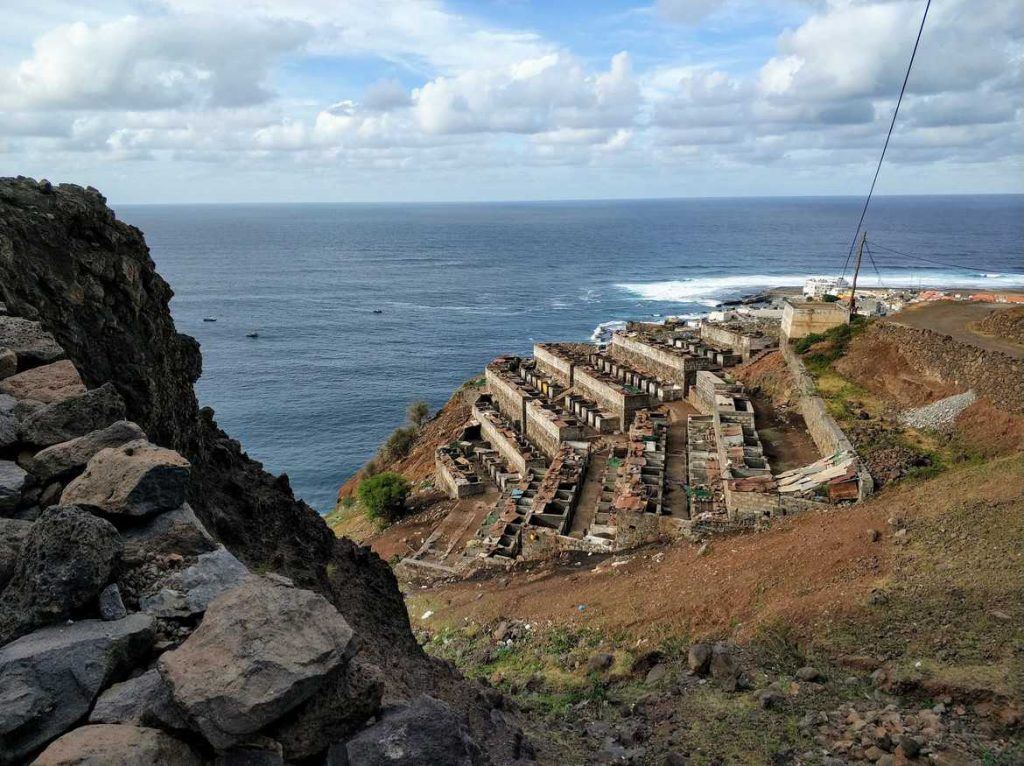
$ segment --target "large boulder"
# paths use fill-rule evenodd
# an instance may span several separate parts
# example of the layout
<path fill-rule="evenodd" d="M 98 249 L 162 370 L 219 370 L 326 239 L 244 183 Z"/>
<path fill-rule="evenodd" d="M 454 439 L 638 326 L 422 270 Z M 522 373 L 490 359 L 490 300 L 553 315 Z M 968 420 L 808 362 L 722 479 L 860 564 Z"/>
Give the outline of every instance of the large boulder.
<path fill-rule="evenodd" d="M 46 628 L 27 635 L 0 649 L 0 765 L 19 763 L 28 755 L 63 733 L 85 717 L 100 691 L 142 661 L 151 649 L 153 638 L 153 619 L 137 613 L 115 623 L 92 620 Z"/>
<path fill-rule="evenodd" d="M 13 461 L 0 460 L 0 515 L 7 515 L 16 509 L 21 499 L 21 494 L 26 485 L 28 474 Z"/>
<path fill-rule="evenodd" d="M 69 360 L 62 360 L 21 372 L 0 381 L 0 393 L 8 394 L 18 399 L 27 399 L 49 404 L 76 396 L 85 392 L 86 388 L 75 366 Z"/>
<path fill-rule="evenodd" d="M 179 648 L 161 656 L 157 666 L 171 688 L 174 698 L 211 744 L 224 750 L 276 721 L 308 699 L 323 686 L 328 675 L 345 662 L 353 632 L 345 620 L 327 600 L 309 591 L 274 585 L 256 578 L 216 599 L 207 610 L 202 623 Z"/>
<path fill-rule="evenodd" d="M 142 599 L 140 605 L 144 611 L 158 617 L 169 618 L 188 617 L 204 613 L 212 601 L 222 594 L 244 583 L 253 576 L 245 566 L 222 545 L 212 552 L 200 554 L 195 564 L 172 574 L 163 581 L 159 591 Z"/>
<path fill-rule="evenodd" d="M 4 518 L 0 518 L 0 592 L 13 574 L 25 537 L 33 524 L 28 521 Z"/>
<path fill-rule="evenodd" d="M 215 550 L 219 546 L 200 521 L 191 507 L 186 503 L 178 508 L 148 519 L 143 523 L 121 530 L 126 543 L 126 558 L 140 559 L 149 554 L 161 554 L 176 553 L 189 556 L 195 556 Z"/>
<path fill-rule="evenodd" d="M 383 679 L 378 668 L 356 658 L 332 673 L 321 689 L 308 700 L 268 730 L 268 734 L 283 747 L 283 756 L 290 761 L 301 761 L 326 752 L 332 743 L 346 739 L 363 727 L 366 721 L 379 712 L 383 689 Z"/>
<path fill-rule="evenodd" d="M 169 687 L 157 670 L 153 668 L 138 676 L 112 686 L 99 697 L 89 717 L 89 723 L 122 723 L 184 731 L 190 729 L 189 721 L 173 699 Z"/>
<path fill-rule="evenodd" d="M 133 441 L 146 439 L 146 435 L 138 425 L 129 421 L 121 420 L 106 427 L 68 441 L 55 444 L 40 451 L 26 462 L 26 468 L 44 485 L 56 481 L 66 481 L 72 478 L 82 470 L 93 456 L 102 449 L 120 446 Z"/>
<path fill-rule="evenodd" d="M 386 712 L 379 722 L 365 729 L 347 742 L 332 747 L 328 759 L 328 766 L 345 766 L 358 764 L 362 766 L 420 766 L 425 763 L 434 766 L 481 766 L 487 762 L 468 732 L 465 721 L 447 705 L 427 695 L 421 695 L 406 706 Z"/>
<path fill-rule="evenodd" d="M 72 439 L 103 428 L 125 417 L 124 401 L 112 384 L 107 383 L 100 387 L 71 398 L 47 405 L 30 414 L 21 421 L 19 430 L 22 441 L 38 447 L 45 447 Z"/>
<path fill-rule="evenodd" d="M 18 402 L 14 397 L 6 394 L 0 394 L 0 449 L 3 449 L 16 443 L 18 438 L 16 409 Z"/>
<path fill-rule="evenodd" d="M 53 337 L 37 322 L 19 317 L 0 316 L 0 349 L 8 349 L 16 355 L 18 362 L 18 369 L 25 369 L 57 361 L 65 356 L 64 352 Z"/>
<path fill-rule="evenodd" d="M 119 446 L 100 450 L 89 461 L 84 472 L 65 488 L 61 499 L 63 504 L 78 504 L 99 509 L 104 513 L 132 517 L 143 517 L 177 508 L 184 503 L 189 476 L 189 463 L 179 453 L 139 440 Z"/>
<path fill-rule="evenodd" d="M 33 766 L 164 766 L 193 766 L 204 763 L 204 759 L 181 740 L 157 729 L 115 724 L 100 724 L 81 727 L 66 734 L 54 742 L 33 762 Z"/>
<path fill-rule="evenodd" d="M 94 602 L 109 580 L 122 550 L 123 543 L 115 528 L 110 523 L 74 506 L 53 506 L 42 513 L 26 535 L 12 575 L 0 595 L 0 645 L 42 625 L 73 617 L 86 606 Z"/>

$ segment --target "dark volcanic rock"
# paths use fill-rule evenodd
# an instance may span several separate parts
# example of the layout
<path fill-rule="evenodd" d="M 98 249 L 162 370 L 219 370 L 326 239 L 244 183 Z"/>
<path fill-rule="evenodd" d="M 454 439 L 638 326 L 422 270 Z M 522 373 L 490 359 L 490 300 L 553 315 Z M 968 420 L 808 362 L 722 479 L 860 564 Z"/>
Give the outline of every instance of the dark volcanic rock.
<path fill-rule="evenodd" d="M 142 659 L 150 649 L 153 638 L 152 619 L 143 615 L 134 615 L 114 623 L 92 620 L 42 629 L 21 638 L 0 649 L 0 764 L 14 763 L 61 734 L 86 716 L 93 701 L 102 689 Z"/>
<path fill-rule="evenodd" d="M 168 686 L 155 667 L 136 677 L 110 687 L 98 699 L 89 717 L 89 723 L 126 723 L 183 731 L 190 729 L 190 723 L 184 713 L 174 701 Z"/>
<path fill-rule="evenodd" d="M 45 447 L 72 439 L 105 427 L 116 421 L 124 419 L 125 413 L 124 402 L 112 384 L 106 383 L 100 387 L 79 395 L 44 406 L 23 419 L 19 428 L 21 440 L 36 447 Z"/>
<path fill-rule="evenodd" d="M 379 712 L 383 687 L 380 669 L 362 662 L 358 658 L 335 671 L 316 694 L 267 732 L 282 745 L 284 756 L 291 760 L 301 760 L 326 751 L 332 743 L 345 739 L 363 727 L 366 721 Z"/>
<path fill-rule="evenodd" d="M 116 447 L 102 449 L 91 458 L 84 472 L 67 486 L 62 495 L 62 503 L 96 508 L 107 514 L 135 517 L 147 516 L 180 507 L 184 503 L 190 467 L 187 461 L 176 452 L 139 440 Z"/>
<path fill-rule="evenodd" d="M 0 518 L 0 593 L 9 580 L 16 566 L 17 558 L 32 524 L 28 521 Z"/>
<path fill-rule="evenodd" d="M 14 462 L 0 459 L 0 515 L 8 514 L 16 509 L 21 499 L 21 493 L 26 485 L 27 473 Z"/>
<path fill-rule="evenodd" d="M 275 586 L 258 578 L 223 595 L 211 604 L 199 628 L 177 649 L 162 656 L 157 664 L 175 699 L 211 744 L 222 749 L 235 745 L 300 705 L 326 683 L 327 675 L 344 664 L 352 630 L 333 606 L 311 591 Z"/>
<path fill-rule="evenodd" d="M 175 553 L 191 556 L 196 556 L 217 549 L 217 544 L 199 521 L 191 507 L 186 503 L 176 509 L 160 514 L 140 525 L 121 530 L 126 543 L 126 552 L 135 557 L 149 553 L 158 554 Z"/>
<path fill-rule="evenodd" d="M 90 388 L 112 382 L 124 399 L 127 418 L 140 425 L 153 443 L 179 451 L 192 465 L 187 499 L 207 530 L 252 569 L 284 573 L 302 587 L 322 593 L 335 605 L 356 632 L 368 638 L 362 651 L 376 664 L 387 669 L 388 694 L 403 699 L 427 690 L 469 714 L 471 731 L 497 763 L 514 759 L 523 737 L 511 727 L 493 724 L 489 708 L 450 667 L 429 660 L 416 642 L 393 572 L 376 554 L 350 540 L 336 538 L 316 512 L 294 497 L 287 483 L 270 475 L 215 423 L 211 409 L 200 410 L 192 387 L 202 368 L 197 341 L 176 331 L 168 306 L 172 291 L 156 272 L 140 230 L 118 221 L 99 192 L 64 183 L 47 191 L 32 179 L 0 179 L 0 299 L 12 314 L 39 320 L 66 352 Z"/>
<path fill-rule="evenodd" d="M 5 394 L 0 394 L 0 450 L 16 443 L 18 437 L 17 432 L 17 420 L 15 412 L 17 404 L 17 400 L 10 396 Z"/>
<path fill-rule="evenodd" d="M 194 766 L 203 762 L 202 758 L 185 743 L 160 730 L 127 725 L 101 724 L 82 727 L 70 732 L 51 744 L 34 762 L 34 766 L 110 766 L 117 764 L 124 766 L 151 764 L 162 766 Z"/>
<path fill-rule="evenodd" d="M 368 766 L 421 766 L 426 763 L 435 766 L 482 766 L 485 762 L 479 748 L 470 736 L 464 722 L 450 707 L 431 697 L 422 694 L 407 706 L 385 713 L 379 722 L 359 733 L 344 745 L 332 748 L 328 761 L 331 766 L 351 765 Z M 343 746 L 347 760 L 338 752 Z"/>
<path fill-rule="evenodd" d="M 17 316 L 0 315 L 0 349 L 7 349 L 13 352 L 17 359 L 17 369 L 23 370 L 62 359 L 65 355 L 63 350 L 51 334 L 45 331 L 39 323 Z"/>
<path fill-rule="evenodd" d="M 0 645 L 37 627 L 74 616 L 84 607 L 94 601 L 109 580 L 122 549 L 122 541 L 116 530 L 110 523 L 74 506 L 55 506 L 44 511 L 26 535 L 12 575 L 0 595 Z"/>
<path fill-rule="evenodd" d="M 35 454 L 26 464 L 29 471 L 38 478 L 41 484 L 47 484 L 54 481 L 66 481 L 81 471 L 93 456 L 102 449 L 120 446 L 129 442 L 147 438 L 141 428 L 134 423 L 122 420 L 114 423 L 107 427 L 71 440 L 52 445 Z"/>
<path fill-rule="evenodd" d="M 142 599 L 140 605 L 144 611 L 159 617 L 187 617 L 204 613 L 211 602 L 220 595 L 244 583 L 253 576 L 241 562 L 222 546 L 213 551 L 199 555 L 195 564 L 172 574 L 160 583 L 160 591 Z"/>

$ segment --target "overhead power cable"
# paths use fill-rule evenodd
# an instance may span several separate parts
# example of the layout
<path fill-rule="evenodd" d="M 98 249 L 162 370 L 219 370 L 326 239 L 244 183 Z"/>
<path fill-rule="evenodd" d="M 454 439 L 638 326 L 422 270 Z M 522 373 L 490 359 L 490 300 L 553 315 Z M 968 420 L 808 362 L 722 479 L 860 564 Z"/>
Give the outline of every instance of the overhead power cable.
<path fill-rule="evenodd" d="M 887 148 L 891 138 L 916 54 L 922 35 L 929 9 L 931 4 L 931 0 L 927 0 L 905 75 L 887 134 L 876 168 L 870 188 L 862 210 L 854 236 L 841 274 L 844 278 L 857 242 L 880 172 Z"/>
<path fill-rule="evenodd" d="M 897 250 L 881 244 L 874 240 L 873 245 L 896 255 L 916 260 L 935 265 L 965 270 L 973 273 L 977 273 L 977 269 L 957 264 L 935 260 Z"/>

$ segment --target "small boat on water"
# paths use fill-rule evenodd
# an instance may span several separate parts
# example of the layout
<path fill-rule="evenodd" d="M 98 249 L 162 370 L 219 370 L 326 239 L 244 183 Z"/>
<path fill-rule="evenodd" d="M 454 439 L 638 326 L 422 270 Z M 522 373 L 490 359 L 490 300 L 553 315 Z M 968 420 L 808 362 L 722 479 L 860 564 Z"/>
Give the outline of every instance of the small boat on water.
<path fill-rule="evenodd" d="M 202 321 L 205 322 L 216 322 L 218 318 L 214 317 L 204 317 Z"/>
<path fill-rule="evenodd" d="M 259 333 L 257 330 L 253 330 L 246 334 L 246 337 L 251 338 L 257 338 L 259 337 Z"/>
<path fill-rule="evenodd" d="M 381 309 L 374 309 L 372 313 L 375 314 L 383 314 L 383 310 Z"/>

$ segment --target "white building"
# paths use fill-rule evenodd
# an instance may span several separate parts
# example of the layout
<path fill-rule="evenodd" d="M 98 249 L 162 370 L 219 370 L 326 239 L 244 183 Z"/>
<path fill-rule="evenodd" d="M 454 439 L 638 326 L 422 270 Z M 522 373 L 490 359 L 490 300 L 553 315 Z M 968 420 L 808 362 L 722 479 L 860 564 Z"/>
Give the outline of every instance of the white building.
<path fill-rule="evenodd" d="M 806 280 L 802 292 L 806 297 L 814 299 L 819 299 L 826 295 L 836 295 L 843 288 L 849 287 L 849 283 L 843 278 L 817 277 L 813 277 Z"/>

